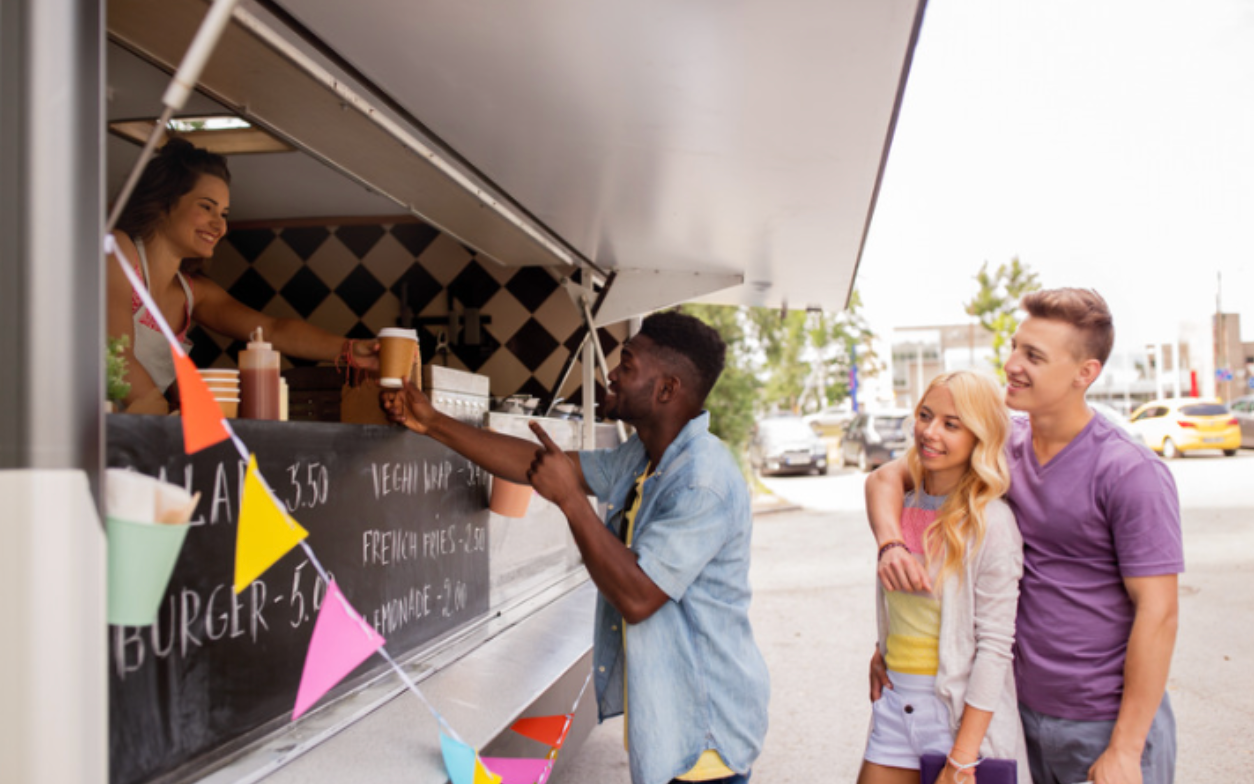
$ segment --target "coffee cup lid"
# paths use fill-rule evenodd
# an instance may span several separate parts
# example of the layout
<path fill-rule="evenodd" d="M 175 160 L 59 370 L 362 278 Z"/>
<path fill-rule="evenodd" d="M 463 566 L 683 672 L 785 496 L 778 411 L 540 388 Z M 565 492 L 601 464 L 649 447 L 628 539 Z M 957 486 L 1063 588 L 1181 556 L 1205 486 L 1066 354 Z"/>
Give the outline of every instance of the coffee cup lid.
<path fill-rule="evenodd" d="M 415 329 L 392 328 L 383 328 L 378 332 L 377 337 L 381 339 L 384 338 L 402 338 L 417 341 L 417 333 Z"/>

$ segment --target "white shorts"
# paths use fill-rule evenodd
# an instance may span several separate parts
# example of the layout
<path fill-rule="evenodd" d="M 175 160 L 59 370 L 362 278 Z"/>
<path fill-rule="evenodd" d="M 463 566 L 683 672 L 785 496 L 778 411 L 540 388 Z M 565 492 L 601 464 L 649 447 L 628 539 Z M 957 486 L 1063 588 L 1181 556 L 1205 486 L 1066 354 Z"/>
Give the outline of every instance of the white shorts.
<path fill-rule="evenodd" d="M 884 766 L 917 770 L 920 766 L 919 759 L 924 753 L 948 754 L 951 750 L 954 738 L 950 725 L 950 710 L 935 696 L 935 676 L 905 674 L 889 671 L 889 677 L 894 685 L 894 689 L 884 689 L 880 699 L 873 703 L 872 722 L 865 757 L 867 761 Z"/>

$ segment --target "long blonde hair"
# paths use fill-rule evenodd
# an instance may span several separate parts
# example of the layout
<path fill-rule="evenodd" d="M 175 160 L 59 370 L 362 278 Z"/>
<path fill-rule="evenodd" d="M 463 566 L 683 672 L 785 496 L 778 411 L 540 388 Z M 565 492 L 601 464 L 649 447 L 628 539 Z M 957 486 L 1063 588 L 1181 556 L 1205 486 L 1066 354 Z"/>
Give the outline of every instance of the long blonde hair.
<path fill-rule="evenodd" d="M 938 511 L 936 518 L 924 533 L 925 552 L 929 565 L 943 553 L 937 584 L 942 584 L 948 575 L 956 573 L 961 577 L 961 568 L 968 555 L 968 544 L 972 544 L 971 557 L 982 545 L 986 529 L 985 512 L 989 502 L 1004 495 L 1011 484 L 1008 465 L 1004 452 L 1010 425 L 1000 390 L 990 377 L 974 371 L 963 370 L 942 374 L 932 379 L 915 409 L 916 420 L 924 400 L 933 389 L 943 387 L 949 389 L 960 421 L 976 438 L 967 470 Z M 923 467 L 917 451 L 917 445 L 912 438 L 906 457 L 916 492 L 923 492 Z"/>

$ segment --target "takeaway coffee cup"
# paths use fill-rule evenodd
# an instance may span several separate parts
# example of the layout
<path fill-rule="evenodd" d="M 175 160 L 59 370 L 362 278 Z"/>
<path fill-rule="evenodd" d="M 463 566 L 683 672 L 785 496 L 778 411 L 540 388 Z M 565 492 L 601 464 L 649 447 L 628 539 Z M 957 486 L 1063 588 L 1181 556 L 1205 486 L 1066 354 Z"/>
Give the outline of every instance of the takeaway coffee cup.
<path fill-rule="evenodd" d="M 525 517 L 534 489 L 529 485 L 522 485 L 506 481 L 498 477 L 493 477 L 489 505 L 491 511 L 504 517 L 517 518 Z"/>
<path fill-rule="evenodd" d="M 384 328 L 377 335 L 380 345 L 379 354 L 380 376 L 380 387 L 397 389 L 402 387 L 404 379 L 409 378 L 417 350 L 417 333 L 414 329 Z"/>

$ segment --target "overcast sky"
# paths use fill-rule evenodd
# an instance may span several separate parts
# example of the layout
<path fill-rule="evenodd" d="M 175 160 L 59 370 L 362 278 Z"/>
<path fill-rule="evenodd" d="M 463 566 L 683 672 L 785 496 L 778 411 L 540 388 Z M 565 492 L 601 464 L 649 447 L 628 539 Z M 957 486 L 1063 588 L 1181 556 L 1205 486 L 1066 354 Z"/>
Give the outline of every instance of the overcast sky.
<path fill-rule="evenodd" d="M 966 322 L 961 303 L 975 292 L 973 277 L 984 260 L 994 267 L 1016 256 L 1040 274 L 1044 286 L 1093 286 L 1107 298 L 1116 317 L 1117 348 L 1175 339 L 1179 321 L 1205 322 L 1216 310 L 1217 274 L 1222 273 L 1222 309 L 1241 314 L 1243 340 L 1254 340 L 1254 0 L 1036 0 L 930 0 L 857 283 L 872 323 L 882 335 L 892 327 Z"/>

